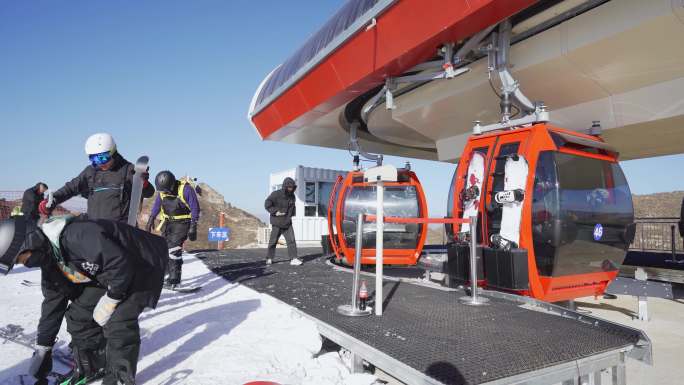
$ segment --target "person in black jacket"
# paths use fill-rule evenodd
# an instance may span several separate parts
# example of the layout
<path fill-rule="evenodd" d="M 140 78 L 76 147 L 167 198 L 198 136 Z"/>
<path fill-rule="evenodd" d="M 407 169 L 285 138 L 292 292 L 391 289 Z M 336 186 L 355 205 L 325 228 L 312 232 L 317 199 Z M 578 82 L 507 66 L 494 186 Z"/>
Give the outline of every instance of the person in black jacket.
<path fill-rule="evenodd" d="M 282 234 L 287 242 L 288 256 L 291 261 L 291 265 L 301 265 L 302 261 L 297 256 L 297 250 L 294 232 L 292 228 L 292 217 L 296 215 L 295 197 L 294 193 L 297 187 L 295 181 L 288 177 L 283 180 L 282 188 L 271 193 L 265 201 L 265 208 L 270 214 L 270 222 L 272 226 L 269 242 L 266 263 L 271 264 L 274 256 L 278 240 Z"/>
<path fill-rule="evenodd" d="M 38 227 L 28 227 L 25 217 L 17 217 L 0 222 L 0 269 L 7 273 L 16 262 L 30 268 L 37 267 L 52 273 L 44 276 L 53 287 L 72 299 L 66 314 L 67 328 L 72 338 L 72 345 L 77 366 L 69 381 L 64 383 L 71 385 L 85 383 L 100 375 L 97 364 L 87 352 L 105 349 L 107 370 L 104 374 L 103 385 L 125 384 L 134 385 L 140 345 L 138 317 L 145 307 L 156 307 L 162 289 L 163 277 L 167 262 L 166 243 L 163 238 L 116 221 L 106 220 L 91 220 L 84 217 L 54 217 Z M 40 352 L 50 359 L 51 349 Z"/>
<path fill-rule="evenodd" d="M 110 134 L 93 134 L 86 142 L 86 151 L 91 162 L 80 174 L 67 183 L 61 188 L 54 192 L 52 205 L 46 209 L 51 210 L 58 205 L 71 198 L 79 195 L 87 199 L 87 216 L 92 219 L 108 219 L 126 222 L 128 217 L 134 170 L 134 165 L 121 156 L 117 151 L 115 142 Z M 142 194 L 143 198 L 149 198 L 153 196 L 155 191 L 153 186 L 146 179 Z"/>
<path fill-rule="evenodd" d="M 85 150 L 91 163 L 78 175 L 53 194 L 52 206 L 46 207 L 48 216 L 57 205 L 75 196 L 80 195 L 87 199 L 87 215 L 89 219 L 103 219 L 127 222 L 134 170 L 134 166 L 119 154 L 115 142 L 111 135 L 104 133 L 99 133 L 90 136 L 86 141 Z M 38 326 L 36 342 L 37 348 L 34 354 L 32 368 L 42 367 L 51 370 L 51 363 L 35 362 L 41 359 L 40 351 L 50 349 L 54 344 L 70 299 L 55 288 L 44 268 L 41 283 L 44 298 L 41 307 L 41 315 Z M 99 349 L 90 351 L 82 351 L 80 355 L 88 355 L 91 362 L 96 366 L 104 362 L 103 351 Z M 154 187 L 146 181 L 143 190 L 142 197 L 147 198 L 154 196 Z M 29 373 L 35 376 L 43 373 Z"/>
<path fill-rule="evenodd" d="M 30 219 L 34 222 L 37 223 L 40 218 L 39 206 L 41 201 L 43 200 L 43 194 L 48 190 L 48 186 L 42 182 L 38 182 L 36 185 L 26 190 L 23 194 L 21 208 L 21 212 L 25 217 Z"/>

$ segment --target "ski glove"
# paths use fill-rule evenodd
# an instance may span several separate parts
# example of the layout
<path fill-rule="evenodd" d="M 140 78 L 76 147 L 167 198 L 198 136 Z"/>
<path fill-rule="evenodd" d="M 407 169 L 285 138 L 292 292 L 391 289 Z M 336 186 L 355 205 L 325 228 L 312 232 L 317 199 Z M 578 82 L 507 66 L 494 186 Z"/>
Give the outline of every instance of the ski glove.
<path fill-rule="evenodd" d="M 197 224 L 198 223 L 194 222 L 192 223 L 191 224 L 188 233 L 188 239 L 191 241 L 196 241 L 197 237 Z"/>
<path fill-rule="evenodd" d="M 47 216 L 50 216 L 54 208 L 54 200 L 52 206 L 48 206 L 48 200 L 46 199 L 42 201 L 41 201 L 39 205 L 39 210 L 40 214 Z"/>
<path fill-rule="evenodd" d="M 285 216 L 286 214 L 286 213 L 278 211 L 275 214 L 275 216 L 279 217 L 281 216 Z"/>
<path fill-rule="evenodd" d="M 117 306 L 120 300 L 113 299 L 107 294 L 101 297 L 96 306 L 93 312 L 93 319 L 101 326 L 105 326 L 111 317 Z"/>
<path fill-rule="evenodd" d="M 39 380 L 43 379 L 51 372 L 52 368 L 52 346 L 45 346 L 37 345 L 34 352 L 29 365 L 28 374 L 34 377 Z"/>

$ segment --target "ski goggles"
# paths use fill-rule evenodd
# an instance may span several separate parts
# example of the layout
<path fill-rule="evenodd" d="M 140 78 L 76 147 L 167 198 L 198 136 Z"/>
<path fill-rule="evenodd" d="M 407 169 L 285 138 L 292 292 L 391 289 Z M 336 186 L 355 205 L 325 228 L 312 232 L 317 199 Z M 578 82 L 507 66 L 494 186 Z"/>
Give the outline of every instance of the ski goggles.
<path fill-rule="evenodd" d="M 88 156 L 90 161 L 92 165 L 96 167 L 105 164 L 111 160 L 113 155 L 112 152 L 108 151 L 109 152 L 105 152 L 96 154 L 91 154 Z"/>

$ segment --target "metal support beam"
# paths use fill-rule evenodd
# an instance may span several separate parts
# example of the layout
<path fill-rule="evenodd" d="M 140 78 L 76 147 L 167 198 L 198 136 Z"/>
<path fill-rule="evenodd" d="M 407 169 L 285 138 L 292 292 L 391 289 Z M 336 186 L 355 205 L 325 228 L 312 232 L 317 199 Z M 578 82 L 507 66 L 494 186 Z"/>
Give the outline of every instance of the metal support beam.
<path fill-rule="evenodd" d="M 637 296 L 638 308 L 638 319 L 642 321 L 649 321 L 648 308 L 648 296 Z M 648 278 L 647 274 L 643 268 L 640 267 L 636 269 L 635 276 L 635 280 L 646 282 Z"/>
<path fill-rule="evenodd" d="M 611 369 L 611 381 L 612 385 L 626 385 L 626 369 L 624 353 L 620 353 L 620 359 L 617 365 L 613 366 Z"/>
<path fill-rule="evenodd" d="M 361 356 L 353 352 L 351 354 L 351 373 L 355 374 L 358 373 L 364 373 L 364 371 L 363 360 Z"/>

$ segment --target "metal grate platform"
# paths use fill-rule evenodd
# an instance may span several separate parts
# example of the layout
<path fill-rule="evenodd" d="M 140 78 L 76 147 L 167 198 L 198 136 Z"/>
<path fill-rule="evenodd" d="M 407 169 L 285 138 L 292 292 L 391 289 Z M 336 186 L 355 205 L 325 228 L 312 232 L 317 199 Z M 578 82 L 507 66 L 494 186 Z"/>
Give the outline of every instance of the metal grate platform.
<path fill-rule="evenodd" d="M 336 311 L 337 306 L 349 302 L 353 274 L 334 269 L 317 250 L 299 250 L 306 263 L 299 267 L 290 266 L 286 260 L 267 267 L 264 262 L 265 250 L 242 249 L 207 253 L 201 255 L 205 263 L 215 272 L 230 280 L 270 295 L 298 309 L 318 322 L 323 334 L 386 371 L 393 369 L 381 366 L 404 365 L 416 371 L 403 369 L 395 371 L 415 376 L 409 383 L 477 384 L 497 382 L 505 383 L 529 373 L 542 374 L 554 367 L 577 371 L 578 362 L 594 357 L 609 357 L 618 365 L 624 361 L 624 353 L 646 338 L 637 331 L 584 316 L 577 319 L 562 317 L 544 311 L 532 310 L 505 296 L 492 296 L 490 306 L 471 307 L 461 304 L 458 299 L 465 292 L 441 290 L 399 281 L 385 280 L 384 316 L 359 318 L 340 316 Z M 372 294 L 374 290 L 374 279 L 362 276 Z M 358 345 L 356 350 L 340 342 L 341 338 Z"/>

